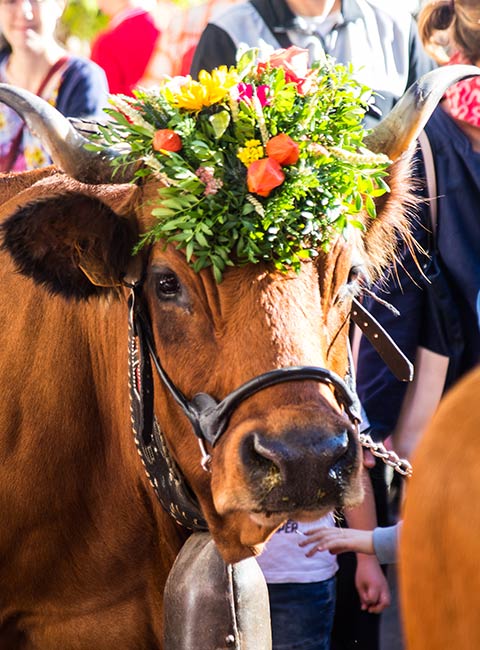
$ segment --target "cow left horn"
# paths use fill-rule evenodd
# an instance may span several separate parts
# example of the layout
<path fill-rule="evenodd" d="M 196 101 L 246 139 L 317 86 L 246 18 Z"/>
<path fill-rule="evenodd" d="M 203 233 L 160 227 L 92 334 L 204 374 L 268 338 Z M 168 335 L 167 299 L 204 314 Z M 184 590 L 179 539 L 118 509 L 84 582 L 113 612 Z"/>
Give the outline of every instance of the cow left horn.
<path fill-rule="evenodd" d="M 365 144 L 372 152 L 385 154 L 393 161 L 399 158 L 415 141 L 449 86 L 465 78 L 480 75 L 480 67 L 465 65 L 451 65 L 436 69 L 424 75 L 408 89 L 392 110 L 365 138 Z"/>
<path fill-rule="evenodd" d="M 26 90 L 4 83 L 0 83 L 0 101 L 5 103 L 18 113 L 26 123 L 29 129 L 40 138 L 50 152 L 53 161 L 56 166 L 70 176 L 82 182 L 95 184 L 108 183 L 125 183 L 131 180 L 135 170 L 132 166 L 115 175 L 112 180 L 112 160 L 121 154 L 117 150 L 109 149 L 101 153 L 87 150 L 84 145 L 92 143 L 74 128 L 67 118 L 51 105 L 36 95 Z"/>

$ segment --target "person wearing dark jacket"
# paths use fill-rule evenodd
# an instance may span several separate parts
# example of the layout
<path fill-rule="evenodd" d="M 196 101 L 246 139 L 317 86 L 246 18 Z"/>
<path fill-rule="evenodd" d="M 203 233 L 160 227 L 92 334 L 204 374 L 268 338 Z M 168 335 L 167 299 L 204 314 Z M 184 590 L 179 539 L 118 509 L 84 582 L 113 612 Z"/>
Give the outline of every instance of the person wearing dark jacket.
<path fill-rule="evenodd" d="M 371 437 L 378 442 L 390 438 L 392 446 L 400 456 L 412 460 L 415 472 L 414 452 L 443 394 L 480 361 L 480 341 L 477 322 L 477 303 L 480 286 L 480 76 L 465 79 L 449 89 L 426 125 L 412 173 L 416 177 L 419 188 L 413 219 L 414 255 L 406 246 L 396 267 L 376 291 L 378 297 L 392 304 L 401 313 L 398 317 L 376 300 L 368 297 L 364 302 L 366 308 L 385 328 L 416 367 L 414 381 L 408 386 L 395 378 L 365 338 L 361 338 L 358 356 L 357 390 L 371 427 Z M 437 0 L 424 5 L 419 15 L 419 30 L 423 43 L 441 64 L 480 64 L 480 8 L 478 0 Z M 385 527 L 394 521 L 397 514 L 395 506 L 380 523 Z M 402 496 L 404 486 L 396 479 L 388 492 Z M 379 477 L 376 486 L 385 485 Z"/>
<path fill-rule="evenodd" d="M 435 196 L 436 218 L 432 225 L 432 203 L 427 184 L 421 180 L 426 176 L 423 150 L 418 149 L 416 167 L 413 171 L 421 186 L 413 227 L 413 236 L 420 246 L 416 248 L 415 260 L 407 247 L 395 270 L 377 291 L 380 296 L 395 306 L 400 313 L 398 318 L 374 299 L 366 299 L 366 306 L 389 332 L 407 355 L 413 360 L 426 349 L 431 354 L 445 357 L 446 363 L 439 396 L 480 361 L 480 339 L 478 335 L 476 302 L 480 287 L 480 222 L 479 218 L 480 190 L 480 77 L 473 77 L 458 83 L 449 90 L 425 127 L 431 149 L 433 167 L 430 173 L 436 180 Z M 408 386 L 395 379 L 366 340 L 362 337 L 359 349 L 357 387 L 375 439 L 382 440 L 395 433 L 393 444 L 399 455 L 410 457 L 421 433 L 412 431 L 408 441 L 398 432 L 399 415 Z M 426 4 L 420 15 L 420 24 L 425 42 L 447 22 L 451 41 L 450 63 L 480 63 L 480 9 L 476 0 L 458 0 L 454 5 L 446 0 Z M 446 22 L 445 11 L 450 18 Z"/>

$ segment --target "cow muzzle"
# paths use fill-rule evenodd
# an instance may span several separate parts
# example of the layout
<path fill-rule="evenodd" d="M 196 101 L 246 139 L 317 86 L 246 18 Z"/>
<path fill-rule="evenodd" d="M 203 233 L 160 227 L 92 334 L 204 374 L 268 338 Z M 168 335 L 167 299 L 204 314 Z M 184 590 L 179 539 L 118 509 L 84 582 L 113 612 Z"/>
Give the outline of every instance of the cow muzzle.
<path fill-rule="evenodd" d="M 257 505 L 253 510 L 270 516 L 276 513 L 313 512 L 317 513 L 327 507 L 334 508 L 343 502 L 344 495 L 358 466 L 358 445 L 351 437 L 350 431 L 344 431 L 332 436 L 318 435 L 317 431 L 303 431 L 293 430 L 280 439 L 256 432 L 247 437 L 244 444 L 244 456 L 245 468 Z"/>
<path fill-rule="evenodd" d="M 279 408 L 273 408 L 271 414 L 241 422 L 230 428 L 228 435 L 215 456 L 212 492 L 217 511 L 224 514 L 234 509 L 250 512 L 256 522 L 265 525 L 287 518 L 302 519 L 313 519 L 334 508 L 346 505 L 352 493 L 357 494 L 356 479 L 360 463 L 359 444 L 355 427 L 350 425 L 342 415 L 334 411 L 330 404 L 302 407 L 297 405 L 292 408 L 285 405 Z"/>

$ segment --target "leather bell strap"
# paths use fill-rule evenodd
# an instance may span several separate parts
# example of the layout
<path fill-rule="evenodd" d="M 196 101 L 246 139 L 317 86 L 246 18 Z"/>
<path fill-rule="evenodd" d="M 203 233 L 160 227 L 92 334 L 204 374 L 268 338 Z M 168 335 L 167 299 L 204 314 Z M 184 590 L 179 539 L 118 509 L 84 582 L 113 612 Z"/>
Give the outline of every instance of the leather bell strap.
<path fill-rule="evenodd" d="M 208 527 L 197 500 L 173 458 L 153 412 L 153 381 L 149 351 L 146 345 L 144 328 L 137 318 L 141 297 L 132 291 L 129 301 L 129 378 L 131 421 L 135 442 L 148 479 L 162 507 L 177 523 L 190 530 L 204 532 Z"/>
<path fill-rule="evenodd" d="M 359 328 L 369 341 L 394 375 L 399 381 L 409 382 L 413 380 L 414 372 L 414 366 L 386 331 L 380 324 L 363 306 L 355 297 L 352 301 L 351 317 L 353 321 Z"/>

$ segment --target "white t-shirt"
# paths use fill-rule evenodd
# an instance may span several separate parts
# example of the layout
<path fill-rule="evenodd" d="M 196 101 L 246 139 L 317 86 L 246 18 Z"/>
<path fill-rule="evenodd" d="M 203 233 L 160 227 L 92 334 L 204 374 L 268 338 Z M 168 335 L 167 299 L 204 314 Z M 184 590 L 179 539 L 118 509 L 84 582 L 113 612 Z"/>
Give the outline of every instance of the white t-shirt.
<path fill-rule="evenodd" d="M 308 559 L 305 554 L 312 547 L 300 547 L 299 543 L 307 538 L 301 532 L 320 527 L 330 527 L 334 526 L 333 514 L 329 514 L 320 519 L 312 522 L 300 522 L 289 520 L 278 530 L 266 544 L 262 553 L 257 560 L 264 574 L 267 583 L 307 583 L 324 581 L 334 576 L 338 569 L 337 557 L 328 551 L 318 552 Z"/>

